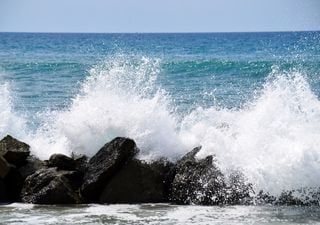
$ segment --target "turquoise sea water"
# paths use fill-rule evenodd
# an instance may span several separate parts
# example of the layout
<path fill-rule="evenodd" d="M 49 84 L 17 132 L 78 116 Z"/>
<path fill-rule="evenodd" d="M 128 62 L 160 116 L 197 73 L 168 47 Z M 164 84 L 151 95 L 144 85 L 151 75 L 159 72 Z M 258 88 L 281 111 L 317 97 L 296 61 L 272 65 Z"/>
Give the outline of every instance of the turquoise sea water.
<path fill-rule="evenodd" d="M 132 65 L 141 63 L 141 58 L 146 57 L 151 60 L 159 60 L 157 83 L 170 93 L 177 106 L 187 110 L 198 104 L 207 105 L 218 104 L 229 107 L 238 107 L 252 96 L 252 92 L 263 83 L 276 65 L 282 71 L 298 70 L 306 74 L 318 94 L 319 86 L 319 72 L 320 32 L 291 32 L 289 33 L 238 33 L 196 34 L 43 34 L 21 33 L 0 33 L 0 67 L 3 81 L 12 81 L 16 90 L 18 104 L 14 106 L 20 111 L 34 113 L 48 108 L 59 109 L 65 107 L 79 90 L 79 85 L 89 74 L 89 70 L 95 66 L 118 60 Z M 214 95 L 215 103 L 211 95 L 207 96 L 208 93 Z"/>
<path fill-rule="evenodd" d="M 32 153 L 45 160 L 55 152 L 67 154 L 77 152 L 92 155 L 106 142 L 117 136 L 127 136 L 134 139 L 140 149 L 139 158 L 150 160 L 164 156 L 174 161 L 197 145 L 203 145 L 198 157 L 214 154 L 221 169 L 225 173 L 235 170 L 241 171 L 257 190 L 264 190 L 276 195 L 285 190 L 320 187 L 320 32 L 284 32 L 280 33 L 213 33 L 189 34 L 69 34 L 0 33 L 0 138 L 8 133 L 30 144 Z M 271 208 L 266 209 L 265 224 L 314 223 L 320 219 L 311 215 L 302 217 L 303 212 L 314 213 L 313 209 Z M 248 208 L 227 208 L 226 221 L 214 220 L 208 208 L 193 207 L 195 217 L 186 222 L 205 223 L 202 216 L 219 224 L 228 224 L 228 216 L 243 224 L 260 224 L 258 220 L 241 220 L 250 217 L 247 213 Z M 23 215 L 30 215 L 34 211 L 23 205 L 14 205 L 13 208 L 1 208 L 0 217 L 5 216 L 1 210 L 14 217 L 16 210 Z M 141 209 L 141 217 L 158 212 L 134 206 L 137 213 Z M 284 218 L 273 221 L 274 211 L 285 211 Z M 165 220 L 165 224 L 174 224 L 175 218 L 170 213 L 171 219 Z M 94 210 L 96 206 L 84 206 L 84 215 L 87 211 Z M 175 209 L 183 217 L 184 206 Z M 167 215 L 171 207 L 158 211 Z M 258 214 L 266 208 L 253 208 Z M 56 213 L 58 209 L 50 208 L 49 213 Z M 220 212 L 221 208 L 212 208 L 214 212 Z"/>

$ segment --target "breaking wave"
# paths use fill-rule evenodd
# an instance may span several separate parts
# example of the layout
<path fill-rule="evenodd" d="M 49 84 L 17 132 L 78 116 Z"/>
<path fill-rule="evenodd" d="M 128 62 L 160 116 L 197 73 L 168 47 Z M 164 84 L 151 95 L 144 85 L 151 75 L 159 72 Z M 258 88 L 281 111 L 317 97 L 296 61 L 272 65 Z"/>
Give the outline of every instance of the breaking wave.
<path fill-rule="evenodd" d="M 266 80 L 263 88 L 253 93 L 251 99 L 241 108 L 229 109 L 218 107 L 200 107 L 185 116 L 180 114 L 170 95 L 157 82 L 161 64 L 161 60 L 144 57 L 131 59 L 124 57 L 118 57 L 91 69 L 90 74 L 83 83 L 80 91 L 65 110 L 41 112 L 38 116 L 40 126 L 35 130 L 28 129 L 24 118 L 15 114 L 9 83 L 0 84 L 0 135 L 3 136 L 9 133 L 29 143 L 34 154 L 42 158 L 46 158 L 53 153 L 69 154 L 73 152 L 84 153 L 92 156 L 103 144 L 117 136 L 125 136 L 133 138 L 141 150 L 139 157 L 148 160 L 164 156 L 174 160 L 199 145 L 204 146 L 197 157 L 203 157 L 209 154 L 216 155 L 220 168 L 226 173 L 235 169 L 241 171 L 258 190 L 262 189 L 277 195 L 283 190 L 289 190 L 304 187 L 320 187 L 320 103 L 317 97 L 312 91 L 305 75 L 298 71 L 283 72 L 275 67 Z"/>

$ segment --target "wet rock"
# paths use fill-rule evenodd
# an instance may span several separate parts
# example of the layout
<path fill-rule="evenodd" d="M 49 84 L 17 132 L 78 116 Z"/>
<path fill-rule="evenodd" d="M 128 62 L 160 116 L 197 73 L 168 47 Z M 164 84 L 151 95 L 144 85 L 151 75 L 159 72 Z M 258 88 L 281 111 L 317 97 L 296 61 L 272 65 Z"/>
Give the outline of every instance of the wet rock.
<path fill-rule="evenodd" d="M 253 201 L 253 197 L 255 193 L 252 184 L 247 182 L 244 175 L 240 172 L 238 171 L 234 171 L 228 176 L 226 190 L 225 199 L 224 203 L 226 204 L 233 205 L 247 205 L 252 203 Z"/>
<path fill-rule="evenodd" d="M 16 166 L 19 166 L 24 164 L 26 159 L 30 154 L 30 146 L 25 143 L 18 140 L 14 138 L 9 135 L 5 136 L 0 142 L 0 155 L 1 155 L 10 163 Z"/>
<path fill-rule="evenodd" d="M 7 189 L 4 181 L 2 180 L 4 179 L 0 179 L 0 202 L 6 202 L 7 200 L 7 192 L 6 194 Z"/>
<path fill-rule="evenodd" d="M 139 160 L 134 159 L 125 163 L 121 169 L 112 177 L 104 188 L 99 198 L 99 203 L 147 203 L 164 202 L 168 201 L 168 197 L 167 182 L 168 177 L 166 177 L 170 169 L 171 164 L 169 162 L 161 161 L 157 161 L 150 164 L 144 162 Z"/>
<path fill-rule="evenodd" d="M 81 188 L 81 194 L 90 202 L 96 201 L 104 187 L 111 178 L 125 163 L 133 158 L 138 151 L 138 150 L 134 141 L 130 139 L 126 138 L 119 137 L 114 139 L 110 142 L 106 144 L 99 150 L 97 154 L 92 157 L 89 161 L 87 170 L 84 177 L 84 182 Z"/>
<path fill-rule="evenodd" d="M 16 167 L 11 165 L 10 167 L 10 171 L 9 172 L 3 181 L 4 181 L 6 188 L 6 193 L 7 201 L 12 202 L 16 202 L 20 201 L 20 194 L 23 184 L 24 180 L 20 173 Z"/>
<path fill-rule="evenodd" d="M 276 204 L 275 203 L 277 199 L 276 197 L 267 192 L 265 192 L 262 190 L 260 190 L 258 194 L 254 197 L 253 202 L 254 200 L 253 204 L 256 205 L 272 204 Z"/>
<path fill-rule="evenodd" d="M 18 168 L 18 170 L 21 175 L 24 181 L 28 176 L 29 176 L 33 174 L 38 170 L 42 169 L 46 167 L 46 164 L 41 160 L 34 156 L 28 156 L 26 160 L 26 163 L 22 166 Z"/>
<path fill-rule="evenodd" d="M 87 156 L 82 154 L 78 154 L 72 153 L 71 158 L 75 161 L 76 167 L 75 167 L 77 171 L 78 171 L 84 174 L 86 172 L 88 164 L 88 158 Z"/>
<path fill-rule="evenodd" d="M 65 155 L 61 154 L 54 154 L 52 155 L 51 155 L 48 161 L 48 167 L 56 167 L 61 170 L 76 170 L 76 164 L 75 160 Z"/>
<path fill-rule="evenodd" d="M 151 162 L 150 166 L 156 171 L 162 175 L 162 179 L 165 187 L 165 193 L 166 197 L 165 201 L 167 202 L 170 200 L 170 196 L 172 189 L 172 185 L 176 172 L 175 164 L 165 158 L 161 158 L 161 159 Z"/>
<path fill-rule="evenodd" d="M 78 189 L 81 183 L 81 176 L 78 172 L 74 171 L 69 171 L 57 170 L 57 168 L 48 168 L 46 169 L 41 169 L 36 172 L 27 178 L 22 189 L 21 194 L 22 201 L 27 203 L 42 204 L 72 204 L 81 203 L 81 199 L 78 192 Z"/>
<path fill-rule="evenodd" d="M 223 204 L 225 201 L 226 189 L 226 185 L 224 176 L 214 163 L 213 160 L 213 156 L 207 156 L 206 158 L 199 160 L 195 159 L 196 154 L 200 151 L 200 147 L 194 149 L 177 162 L 176 169 L 176 174 L 173 181 L 172 185 L 172 189 L 171 200 L 178 204 L 189 204 L 210 205 Z"/>
<path fill-rule="evenodd" d="M 20 192 L 22 187 L 23 181 L 23 179 L 21 175 L 15 166 L 10 164 L 1 156 L 0 157 L 0 201 L 4 201 L 8 202 L 19 201 Z"/>
<path fill-rule="evenodd" d="M 0 178 L 2 178 L 2 179 L 6 177 L 6 176 L 9 172 L 10 170 L 10 166 L 8 162 L 1 156 L 0 157 Z"/>

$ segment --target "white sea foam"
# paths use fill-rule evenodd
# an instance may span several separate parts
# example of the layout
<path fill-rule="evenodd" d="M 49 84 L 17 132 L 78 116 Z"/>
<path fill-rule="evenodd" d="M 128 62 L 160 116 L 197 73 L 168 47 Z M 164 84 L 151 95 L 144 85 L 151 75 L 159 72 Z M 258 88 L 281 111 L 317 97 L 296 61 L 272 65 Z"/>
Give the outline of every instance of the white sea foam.
<path fill-rule="evenodd" d="M 21 116 L 17 115 L 13 107 L 12 100 L 13 98 L 11 94 L 12 93 L 11 91 L 9 82 L 0 82 L 0 137 L 2 137 L 8 134 L 10 134 L 14 135 L 18 138 L 25 138 L 26 123 L 25 119 Z"/>
<path fill-rule="evenodd" d="M 263 189 L 277 195 L 282 190 L 287 190 L 305 187 L 319 187 L 320 183 L 320 102 L 311 90 L 308 83 L 302 74 L 295 72 L 284 74 L 274 71 L 265 85 L 261 93 L 241 110 L 231 110 L 211 108 L 207 109 L 198 109 L 184 119 L 181 134 L 186 136 L 195 143 L 204 145 L 199 157 L 211 154 L 216 155 L 222 169 L 226 172 L 232 169 L 241 170 L 257 189 Z"/>
<path fill-rule="evenodd" d="M 215 154 L 221 168 L 225 172 L 236 169 L 241 170 L 257 189 L 263 189 L 277 195 L 282 190 L 320 186 L 320 102 L 311 89 L 304 75 L 296 71 L 283 73 L 276 69 L 270 75 L 263 88 L 241 109 L 226 109 L 214 107 L 197 109 L 188 115 L 182 118 L 176 112 L 168 94 L 155 83 L 159 72 L 159 60 L 142 57 L 134 60 L 119 57 L 102 65 L 92 68 L 90 75 L 83 83 L 81 91 L 73 100 L 69 108 L 63 111 L 46 112 L 41 115 L 43 123 L 36 132 L 26 132 L 24 137 L 19 129 L 26 123 L 20 118 L 15 116 L 10 98 L 10 93 L 7 84 L 0 86 L 1 100 L 1 119 L 0 134 L 10 133 L 14 136 L 22 137 L 30 143 L 33 152 L 42 158 L 46 158 L 53 153 L 58 152 L 69 154 L 73 151 L 93 155 L 106 142 L 117 136 L 125 136 L 133 138 L 141 150 L 140 157 L 147 159 L 164 156 L 174 159 L 182 155 L 198 145 L 203 146 L 198 158 L 210 154 Z"/>

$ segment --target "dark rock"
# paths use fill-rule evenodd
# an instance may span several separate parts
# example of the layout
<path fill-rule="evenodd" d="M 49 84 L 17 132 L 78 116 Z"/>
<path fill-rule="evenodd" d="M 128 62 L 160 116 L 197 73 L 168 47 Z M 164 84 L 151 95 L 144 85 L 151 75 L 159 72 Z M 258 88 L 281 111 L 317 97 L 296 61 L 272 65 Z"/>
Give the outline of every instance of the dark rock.
<path fill-rule="evenodd" d="M 276 197 L 267 192 L 265 192 L 262 190 L 255 196 L 253 204 L 256 205 L 272 204 L 276 204 L 275 203 L 277 199 Z"/>
<path fill-rule="evenodd" d="M 1 156 L 0 157 L 0 178 L 5 178 L 9 172 L 10 170 L 10 166 L 8 162 Z"/>
<path fill-rule="evenodd" d="M 177 162 L 176 169 L 176 173 L 175 177 L 173 181 L 172 188 L 171 200 L 178 204 L 193 204 L 210 205 L 223 204 L 225 200 L 225 195 L 226 185 L 224 176 L 220 170 L 216 166 L 213 161 L 213 156 L 208 156 L 204 159 L 198 160 L 195 159 L 196 154 L 200 151 L 200 147 L 194 149 Z"/>
<path fill-rule="evenodd" d="M 161 159 L 154 161 L 150 164 L 151 167 L 160 174 L 162 175 L 163 182 L 165 187 L 166 202 L 168 202 L 170 199 L 170 194 L 172 190 L 172 185 L 176 172 L 175 164 L 171 162 L 167 159 L 165 158 L 161 158 Z"/>
<path fill-rule="evenodd" d="M 134 157 L 138 150 L 134 141 L 130 139 L 126 138 L 118 137 L 113 140 L 105 145 L 99 150 L 97 154 L 92 157 L 89 162 L 87 171 L 84 177 L 84 182 L 81 188 L 81 194 L 90 202 L 97 200 L 102 190 L 107 183 L 114 174 L 128 161 Z"/>
<path fill-rule="evenodd" d="M 23 178 L 16 167 L 11 165 L 9 173 L 7 175 L 4 180 L 3 180 L 6 186 L 6 193 L 7 201 L 11 202 L 15 202 L 20 201 L 20 194 L 23 184 L 24 180 Z"/>
<path fill-rule="evenodd" d="M 168 201 L 168 196 L 166 184 L 167 177 L 166 176 L 170 169 L 171 163 L 163 161 L 159 161 L 148 164 L 139 160 L 134 159 L 124 164 L 122 168 L 114 175 L 106 185 L 104 189 L 99 198 L 99 203 L 147 203 L 164 202 Z"/>
<path fill-rule="evenodd" d="M 21 142 L 14 138 L 9 135 L 5 136 L 0 142 L 0 155 L 1 155 L 10 163 L 16 166 L 19 166 L 24 164 L 26 159 L 30 154 L 30 146 L 23 142 Z"/>
<path fill-rule="evenodd" d="M 7 197 L 7 188 L 4 181 L 2 180 L 4 179 L 0 179 L 0 202 L 6 202 L 8 200 Z"/>
<path fill-rule="evenodd" d="M 302 198 L 295 197 L 294 195 L 295 191 L 283 191 L 275 203 L 281 205 L 307 205 L 307 202 L 304 202 Z"/>
<path fill-rule="evenodd" d="M 26 160 L 26 163 L 22 166 L 18 168 L 18 170 L 20 173 L 24 181 L 29 175 L 31 175 L 37 171 L 38 170 L 42 169 L 46 167 L 44 162 L 37 158 L 33 156 L 28 156 Z"/>
<path fill-rule="evenodd" d="M 88 158 L 87 156 L 82 154 L 78 154 L 72 153 L 71 157 L 75 162 L 76 166 L 76 170 L 84 174 L 86 172 L 88 164 Z"/>
<path fill-rule="evenodd" d="M 22 187 L 23 181 L 23 179 L 18 171 L 16 167 L 10 164 L 1 156 L 0 157 L 0 176 L 1 174 L 0 181 L 0 201 L 4 201 L 9 202 L 17 201 L 19 200 L 20 192 Z"/>
<path fill-rule="evenodd" d="M 241 172 L 237 171 L 233 171 L 229 176 L 227 182 L 226 193 L 225 200 L 225 204 L 240 205 L 247 205 L 252 203 L 253 201 L 254 191 L 253 187 L 251 183 L 246 182 L 244 175 Z"/>
<path fill-rule="evenodd" d="M 41 169 L 36 172 L 27 178 L 24 184 L 23 188 L 21 192 L 21 197 L 23 202 L 38 204 L 72 204 L 81 203 L 81 199 L 78 193 L 78 189 L 80 185 L 81 181 L 81 177 L 78 172 L 73 171 L 69 171 L 57 170 L 57 168 L 48 168 L 46 169 Z"/>
<path fill-rule="evenodd" d="M 75 160 L 65 155 L 61 154 L 53 154 L 49 159 L 47 165 L 48 163 L 48 167 L 56 167 L 61 170 L 76 170 L 76 164 Z"/>

